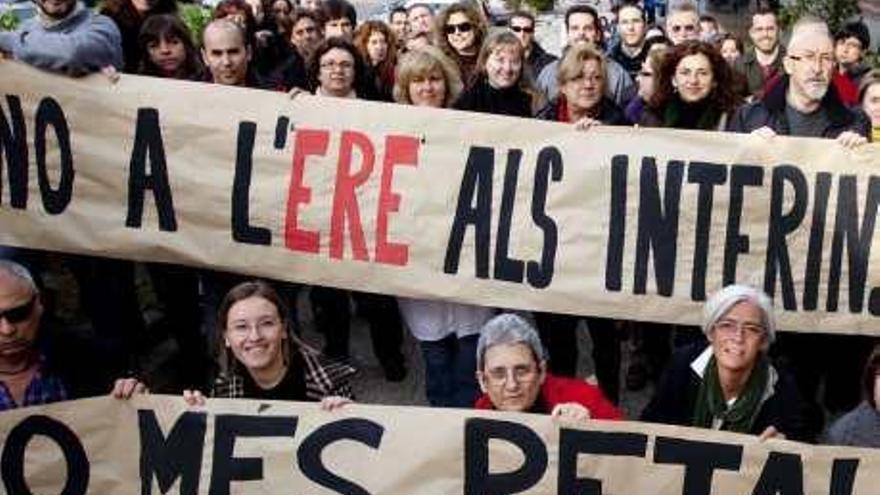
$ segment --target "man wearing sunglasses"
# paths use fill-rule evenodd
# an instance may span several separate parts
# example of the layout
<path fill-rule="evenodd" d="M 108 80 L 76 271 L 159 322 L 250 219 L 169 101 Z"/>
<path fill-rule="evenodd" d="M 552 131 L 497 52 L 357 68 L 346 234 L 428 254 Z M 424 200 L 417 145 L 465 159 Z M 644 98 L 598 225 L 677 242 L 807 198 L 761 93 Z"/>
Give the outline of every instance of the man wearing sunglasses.
<path fill-rule="evenodd" d="M 536 77 L 546 65 L 558 59 L 543 49 L 543 48 L 535 39 L 535 18 L 530 12 L 519 10 L 510 15 L 509 28 L 519 40 L 525 50 L 526 62 L 532 76 Z"/>
<path fill-rule="evenodd" d="M 67 390 L 60 378 L 51 372 L 43 355 L 39 352 L 36 343 L 43 310 L 38 291 L 30 274 L 22 265 L 6 260 L 0 260 L 0 410 L 65 400 L 68 396 Z"/>

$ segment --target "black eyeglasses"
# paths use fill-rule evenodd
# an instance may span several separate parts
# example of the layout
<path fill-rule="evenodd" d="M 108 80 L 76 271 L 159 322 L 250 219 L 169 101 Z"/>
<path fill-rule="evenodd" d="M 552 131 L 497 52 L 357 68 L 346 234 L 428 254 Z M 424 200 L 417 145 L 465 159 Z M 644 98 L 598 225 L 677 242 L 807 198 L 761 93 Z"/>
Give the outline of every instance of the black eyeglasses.
<path fill-rule="evenodd" d="M 455 32 L 466 33 L 470 32 L 473 28 L 472 24 L 468 22 L 457 24 L 447 24 L 444 28 L 445 33 L 448 35 L 455 33 Z"/>
<path fill-rule="evenodd" d="M 5 319 L 10 324 L 17 324 L 22 322 L 29 318 L 33 311 L 37 298 L 35 293 L 28 302 L 22 305 L 5 310 L 0 311 L 0 320 Z"/>
<path fill-rule="evenodd" d="M 534 27 L 516 26 L 510 26 L 510 29 L 514 32 L 518 33 L 520 32 L 524 32 L 529 34 L 534 33 Z"/>

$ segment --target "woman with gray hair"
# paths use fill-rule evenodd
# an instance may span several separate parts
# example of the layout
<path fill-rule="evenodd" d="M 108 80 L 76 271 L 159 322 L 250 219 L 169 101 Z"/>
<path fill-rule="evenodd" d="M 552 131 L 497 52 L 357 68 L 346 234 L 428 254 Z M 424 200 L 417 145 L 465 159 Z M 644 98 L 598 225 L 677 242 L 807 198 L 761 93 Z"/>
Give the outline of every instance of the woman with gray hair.
<path fill-rule="evenodd" d="M 760 435 L 762 439 L 780 437 L 803 441 L 813 441 L 817 432 L 811 432 L 807 426 L 806 407 L 793 380 L 771 364 L 766 352 L 775 339 L 776 330 L 772 302 L 762 291 L 743 285 L 730 285 L 713 295 L 704 305 L 703 331 L 710 345 L 698 343 L 680 350 L 673 358 L 651 401 L 640 417 L 645 421 L 707 428 Z"/>
<path fill-rule="evenodd" d="M 487 322 L 481 330 L 477 348 L 477 378 L 483 394 L 474 405 L 478 409 L 492 409 L 514 412 L 528 412 L 550 414 L 554 417 L 571 421 L 582 421 L 590 418 L 601 419 L 622 419 L 622 413 L 603 396 L 599 388 L 583 380 L 555 376 L 547 373 L 547 360 L 536 330 L 522 317 L 510 313 L 499 315 Z"/>

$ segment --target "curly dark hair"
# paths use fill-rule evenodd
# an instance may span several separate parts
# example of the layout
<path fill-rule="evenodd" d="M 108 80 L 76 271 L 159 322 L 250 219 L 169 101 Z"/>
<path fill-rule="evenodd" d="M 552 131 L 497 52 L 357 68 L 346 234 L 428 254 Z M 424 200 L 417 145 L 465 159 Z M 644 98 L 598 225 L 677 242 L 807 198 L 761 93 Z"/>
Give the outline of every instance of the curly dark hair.
<path fill-rule="evenodd" d="M 731 112 L 737 108 L 741 102 L 740 96 L 736 93 L 733 72 L 729 65 L 712 44 L 702 41 L 688 41 L 669 49 L 661 66 L 656 91 L 649 102 L 649 106 L 654 109 L 662 109 L 673 99 L 678 97 L 673 84 L 673 80 L 678 66 L 682 59 L 688 56 L 702 54 L 710 61 L 714 86 L 707 97 L 712 103 L 714 107 L 725 113 Z"/>

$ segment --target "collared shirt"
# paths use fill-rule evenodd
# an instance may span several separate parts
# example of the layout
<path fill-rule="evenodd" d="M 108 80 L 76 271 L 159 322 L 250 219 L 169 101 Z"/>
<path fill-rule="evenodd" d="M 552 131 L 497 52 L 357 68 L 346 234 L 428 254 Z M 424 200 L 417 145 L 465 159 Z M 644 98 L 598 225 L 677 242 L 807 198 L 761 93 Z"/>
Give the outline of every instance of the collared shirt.
<path fill-rule="evenodd" d="M 16 403 L 5 383 L 0 380 L 0 411 L 3 411 L 22 407 L 45 404 L 66 400 L 68 396 L 67 390 L 60 378 L 49 373 L 46 364 L 45 359 L 41 356 L 37 371 L 28 385 L 21 404 Z"/>

